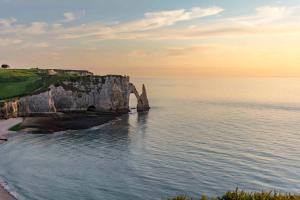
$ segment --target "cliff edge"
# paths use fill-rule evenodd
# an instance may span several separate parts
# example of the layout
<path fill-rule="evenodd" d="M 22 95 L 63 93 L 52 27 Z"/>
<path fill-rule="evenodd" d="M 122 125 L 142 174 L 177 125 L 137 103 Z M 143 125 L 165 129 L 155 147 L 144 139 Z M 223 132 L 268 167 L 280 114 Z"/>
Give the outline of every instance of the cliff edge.
<path fill-rule="evenodd" d="M 89 111 L 90 112 L 101 112 L 124 113 L 129 112 L 129 98 L 132 93 L 136 96 L 138 102 L 137 107 L 138 112 L 148 111 L 150 109 L 145 87 L 143 84 L 142 92 L 140 95 L 135 86 L 130 81 L 128 76 L 113 75 L 97 76 L 87 71 L 65 70 L 42 70 L 38 72 L 41 74 L 39 79 L 40 87 L 30 92 L 31 93 L 26 92 L 22 95 L 8 99 L 2 100 L 0 103 L 0 118 L 22 117 L 36 114 L 45 113 Z"/>

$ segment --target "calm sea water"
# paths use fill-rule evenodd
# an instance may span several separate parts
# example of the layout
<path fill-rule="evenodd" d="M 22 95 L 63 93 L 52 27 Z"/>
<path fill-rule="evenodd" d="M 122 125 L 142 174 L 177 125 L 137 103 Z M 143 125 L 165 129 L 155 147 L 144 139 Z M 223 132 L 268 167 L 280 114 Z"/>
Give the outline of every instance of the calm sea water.
<path fill-rule="evenodd" d="M 9 183 L 10 188 L 18 194 L 19 199 L 30 200 L 63 200 L 104 199 L 125 200 L 142 199 L 147 200 L 184 194 L 196 197 L 204 193 L 208 195 L 219 195 L 226 191 L 237 187 L 250 191 L 270 190 L 274 189 L 289 192 L 300 192 L 300 79 L 257 79 L 251 78 L 245 79 L 231 78 L 165 79 L 144 78 L 131 80 L 139 86 L 142 82 L 146 83 L 152 109 L 148 114 L 138 114 L 134 111 L 109 124 L 88 130 L 57 133 L 52 135 L 43 135 L 19 134 L 10 139 L 7 143 L 0 145 L 0 178 Z"/>

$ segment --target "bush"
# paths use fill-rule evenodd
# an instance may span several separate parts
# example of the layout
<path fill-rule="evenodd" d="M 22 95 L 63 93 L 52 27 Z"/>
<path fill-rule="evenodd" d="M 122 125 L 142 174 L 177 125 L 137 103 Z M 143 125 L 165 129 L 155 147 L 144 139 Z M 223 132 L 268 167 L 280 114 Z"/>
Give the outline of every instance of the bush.
<path fill-rule="evenodd" d="M 2 64 L 1 67 L 2 68 L 6 69 L 10 67 L 10 66 L 6 64 Z"/>
<path fill-rule="evenodd" d="M 264 191 L 260 192 L 248 192 L 242 191 L 237 188 L 235 191 L 230 191 L 226 192 L 223 196 L 214 197 L 210 197 L 210 198 L 204 195 L 199 199 L 201 200 L 300 200 L 300 196 L 299 194 L 281 193 L 275 191 L 265 192 Z M 169 200 L 193 200 L 193 199 L 186 196 L 178 196 L 173 198 L 169 198 Z"/>
<path fill-rule="evenodd" d="M 22 123 L 20 123 L 13 126 L 14 127 L 9 128 L 9 131 L 15 131 L 16 132 L 22 130 Z"/>

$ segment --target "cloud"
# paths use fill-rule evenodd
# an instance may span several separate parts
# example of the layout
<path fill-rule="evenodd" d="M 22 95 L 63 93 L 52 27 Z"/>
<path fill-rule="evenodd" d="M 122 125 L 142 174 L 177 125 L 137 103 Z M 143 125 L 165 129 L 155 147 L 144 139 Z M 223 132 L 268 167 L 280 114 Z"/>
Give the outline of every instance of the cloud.
<path fill-rule="evenodd" d="M 298 10 L 299 12 L 299 7 L 294 7 L 278 6 L 280 7 L 272 6 L 263 6 L 265 7 L 260 7 L 256 8 L 256 13 L 255 15 L 251 15 L 238 17 L 231 18 L 230 20 L 235 23 L 240 23 L 241 25 L 252 26 L 267 24 L 285 19 L 286 19 L 293 16 Z"/>
<path fill-rule="evenodd" d="M 47 29 L 48 24 L 44 22 L 34 22 L 32 23 L 31 24 L 31 25 L 25 28 L 24 27 L 23 33 L 29 34 L 32 35 L 37 35 L 42 34 L 46 32 L 46 27 Z"/>
<path fill-rule="evenodd" d="M 39 44 L 38 42 L 35 46 L 39 48 L 45 48 L 49 47 L 49 44 L 45 42 L 40 42 Z"/>
<path fill-rule="evenodd" d="M 188 55 L 192 53 L 204 53 L 213 49 L 215 49 L 216 48 L 212 45 L 193 45 L 195 46 L 178 47 L 166 48 L 167 56 L 184 56 Z"/>
<path fill-rule="evenodd" d="M 135 38 L 135 35 L 144 34 L 140 32 L 145 32 L 173 25 L 179 22 L 192 20 L 214 15 L 221 13 L 224 9 L 217 7 L 213 7 L 205 8 L 195 7 L 188 10 L 184 9 L 150 12 L 145 13 L 143 18 L 136 20 L 107 25 L 97 22 L 68 27 L 63 26 L 64 23 L 73 21 L 82 17 L 85 13 L 85 11 L 69 12 L 64 13 L 65 19 L 50 25 L 44 22 L 33 22 L 29 25 L 16 23 L 17 20 L 13 18 L 7 19 L 1 19 L 0 24 L 5 28 L 0 29 L 0 35 L 10 34 L 23 35 L 23 34 L 30 35 L 40 35 L 45 34 L 52 37 L 63 39 L 97 38 L 100 39 L 126 39 Z"/>
<path fill-rule="evenodd" d="M 17 20 L 13 18 L 9 19 L 4 19 L 0 20 L 0 29 L 0 35 L 7 35 L 12 36 L 13 34 L 18 35 L 39 35 L 45 33 L 46 33 L 46 29 L 48 26 L 48 24 L 44 22 L 33 22 L 30 24 L 29 25 L 25 24 L 19 24 L 15 23 Z"/>
<path fill-rule="evenodd" d="M 148 35 L 135 33 L 136 38 L 149 38 L 163 40 L 190 39 L 202 39 L 212 37 L 229 37 L 231 36 L 236 37 L 248 35 L 282 35 L 295 34 L 300 33 L 300 19 L 298 13 L 300 9 L 299 7 L 273 7 L 268 6 L 257 8 L 255 14 L 251 15 L 239 16 L 227 18 L 218 19 L 207 24 L 204 23 L 200 25 L 193 25 L 187 28 L 173 28 L 166 30 L 162 30 L 158 32 L 153 31 L 146 34 Z"/>
<path fill-rule="evenodd" d="M 182 9 L 166 11 L 152 12 L 145 13 L 143 18 L 127 22 L 121 22 L 115 25 L 106 25 L 99 23 L 94 23 L 86 24 L 69 28 L 60 28 L 59 38 L 64 39 L 79 39 L 87 38 L 87 40 L 123 39 L 165 40 L 174 39 L 201 39 L 209 37 L 217 37 L 240 36 L 248 35 L 271 34 L 290 34 L 299 33 L 299 16 L 297 15 L 300 7 L 272 6 L 257 7 L 254 14 L 224 18 L 217 18 L 207 23 L 195 24 L 188 27 L 173 27 L 173 25 L 179 22 L 188 21 L 218 14 L 224 11 L 223 9 L 218 7 L 202 8 L 195 7 L 188 10 Z"/>
<path fill-rule="evenodd" d="M 215 18 L 209 21 L 191 21 L 209 16 L 213 16 L 223 12 L 223 8 L 217 7 L 200 8 L 196 7 L 189 9 L 168 10 L 155 12 L 148 12 L 144 14 L 142 18 L 130 21 L 110 24 L 105 24 L 99 21 L 76 25 L 67 25 L 64 23 L 76 20 L 85 14 L 84 11 L 64 13 L 65 19 L 51 23 L 41 22 L 36 21 L 28 24 L 19 24 L 15 18 L 0 19 L 0 36 L 3 38 L 11 38 L 10 40 L 20 41 L 25 41 L 32 44 L 27 47 L 39 46 L 44 48 L 53 42 L 57 42 L 58 46 L 64 41 L 66 45 L 68 40 L 74 40 L 79 41 L 83 44 L 88 44 L 91 46 L 95 41 L 104 40 L 177 40 L 204 39 L 214 37 L 240 37 L 246 35 L 262 35 L 291 34 L 300 34 L 299 7 L 271 6 L 265 6 L 254 9 L 254 14 L 231 17 Z M 169 51 L 169 55 L 179 55 L 188 50 L 173 49 Z M 173 26 L 180 22 L 190 22 L 185 26 Z M 132 55 L 138 55 L 142 56 L 144 52 L 132 52 Z M 47 41 L 47 45 L 43 43 L 39 41 Z"/>
<path fill-rule="evenodd" d="M 72 12 L 65 12 L 64 15 L 64 19 L 60 21 L 63 22 L 70 22 L 80 18 L 85 15 L 85 10 L 80 10 L 82 11 Z"/>
<path fill-rule="evenodd" d="M 155 29 L 176 24 L 178 22 L 182 21 L 186 21 L 200 18 L 215 15 L 220 13 L 224 10 L 222 8 L 218 7 L 204 8 L 196 7 L 189 10 L 181 9 L 177 10 L 165 11 L 155 12 L 151 12 L 145 13 L 144 18 L 145 19 L 138 20 L 121 25 L 120 29 L 125 31 L 128 30 L 134 30 L 143 31 L 148 30 Z"/>
<path fill-rule="evenodd" d="M 60 38 L 65 39 L 75 39 L 89 37 L 93 37 L 110 39 L 121 38 L 134 38 L 134 34 L 139 32 L 143 32 L 157 29 L 170 26 L 182 21 L 187 21 L 201 18 L 218 14 L 224 10 L 218 7 L 203 8 L 195 7 L 189 10 L 183 9 L 145 13 L 143 18 L 137 20 L 110 25 L 106 25 L 99 23 L 93 23 L 85 24 L 78 26 L 67 28 L 60 27 L 62 28 L 56 31 L 61 33 Z"/>
<path fill-rule="evenodd" d="M 5 27 L 9 27 L 10 26 L 17 21 L 15 18 L 9 18 L 7 19 L 0 19 L 0 28 L 1 26 Z"/>
<path fill-rule="evenodd" d="M 256 9 L 257 15 L 260 16 L 269 17 L 277 19 L 288 17 L 295 13 L 298 8 L 296 7 L 287 7 L 283 6 L 279 7 L 263 6 L 265 7 L 260 7 Z"/>
<path fill-rule="evenodd" d="M 21 44 L 23 41 L 19 39 L 9 38 L 0 38 L 0 46 L 4 47 L 8 46 Z"/>

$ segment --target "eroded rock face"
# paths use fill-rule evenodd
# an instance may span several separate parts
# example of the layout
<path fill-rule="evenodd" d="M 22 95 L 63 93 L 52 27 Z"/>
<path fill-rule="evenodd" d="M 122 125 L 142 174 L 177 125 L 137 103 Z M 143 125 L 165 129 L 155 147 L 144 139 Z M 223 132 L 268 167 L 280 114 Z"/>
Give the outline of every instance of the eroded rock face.
<path fill-rule="evenodd" d="M 0 118 L 13 118 L 18 117 L 18 100 L 12 100 L 14 101 L 5 102 L 1 102 L 0 107 L 1 105 L 0 112 Z"/>
<path fill-rule="evenodd" d="M 139 97 L 137 107 L 137 111 L 140 112 L 148 111 L 150 108 L 148 99 L 146 89 L 144 83 L 142 87 L 142 92 L 140 96 Z"/>
<path fill-rule="evenodd" d="M 149 110 L 149 103 L 147 97 L 145 86 L 143 84 L 143 90 L 140 96 L 138 92 L 133 84 L 129 82 L 129 77 L 125 76 L 114 76 L 92 76 L 88 79 L 69 82 L 63 82 L 63 84 L 58 86 L 51 85 L 47 91 L 35 95 L 22 97 L 11 101 L 1 103 L 0 117 L 7 118 L 21 116 L 26 116 L 33 113 L 46 113 L 72 111 L 86 111 L 92 108 L 99 112 L 120 112 L 125 113 L 129 111 L 129 97 L 131 93 L 134 93 L 138 101 L 137 109 L 139 112 Z"/>

